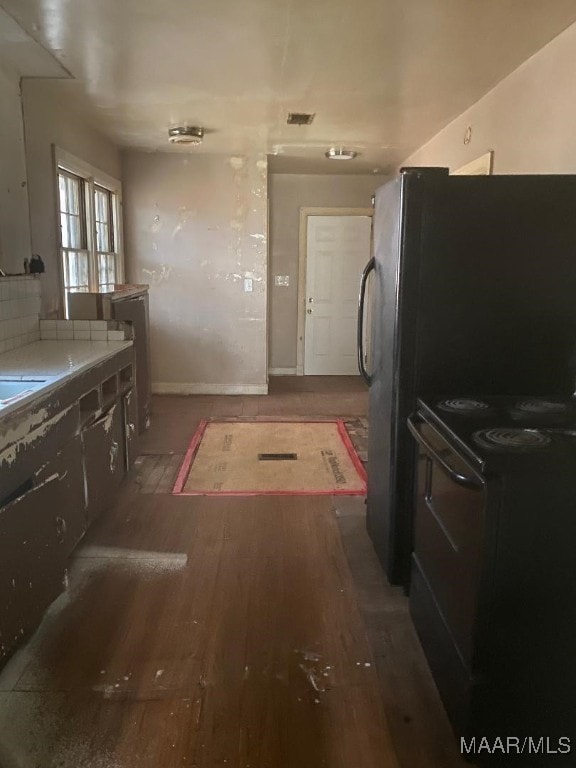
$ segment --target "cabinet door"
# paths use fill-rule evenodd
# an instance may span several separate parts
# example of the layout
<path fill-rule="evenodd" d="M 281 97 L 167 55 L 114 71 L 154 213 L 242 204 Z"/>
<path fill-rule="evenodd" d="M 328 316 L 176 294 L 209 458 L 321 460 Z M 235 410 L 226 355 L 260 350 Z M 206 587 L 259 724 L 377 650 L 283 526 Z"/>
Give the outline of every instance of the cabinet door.
<path fill-rule="evenodd" d="M 102 512 L 112 505 L 116 491 L 124 476 L 124 449 L 123 422 L 118 402 L 101 418 L 81 433 L 84 450 L 87 502 L 87 520 L 88 524 Z"/>
<path fill-rule="evenodd" d="M 61 502 L 55 521 L 59 529 L 66 555 L 70 555 L 86 530 L 86 505 L 84 481 L 84 469 L 82 455 L 82 442 L 79 434 L 74 439 L 70 440 L 56 456 L 36 473 L 34 485 L 39 485 L 53 475 L 58 474 L 61 481 Z"/>
<path fill-rule="evenodd" d="M 126 471 L 130 470 L 138 454 L 138 431 L 137 427 L 138 421 L 138 402 L 135 390 L 133 388 L 123 396 L 123 412 L 125 445 L 125 465 Z"/>
<path fill-rule="evenodd" d="M 138 418 L 137 425 L 140 435 L 148 428 L 150 419 L 151 387 L 149 326 L 149 310 L 148 293 L 134 298 L 113 302 L 113 315 L 116 320 L 130 322 L 133 327 L 137 393 L 138 401 Z"/>
<path fill-rule="evenodd" d="M 6 657 L 19 641 L 36 628 L 48 606 L 63 590 L 63 583 L 67 554 L 58 515 L 63 505 L 63 479 L 57 475 L 53 475 L 14 501 L 0 509 L 0 592 L 2 599 L 0 606 L 0 659 Z"/>

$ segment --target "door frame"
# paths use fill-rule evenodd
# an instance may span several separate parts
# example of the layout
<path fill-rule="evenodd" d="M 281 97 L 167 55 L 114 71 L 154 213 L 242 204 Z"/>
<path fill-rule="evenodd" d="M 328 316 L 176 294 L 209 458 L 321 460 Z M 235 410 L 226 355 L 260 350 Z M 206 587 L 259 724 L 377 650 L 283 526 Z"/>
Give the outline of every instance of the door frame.
<path fill-rule="evenodd" d="M 308 216 L 368 216 L 372 218 L 375 210 L 371 207 L 364 208 L 358 207 L 349 208 L 323 207 L 300 207 L 299 230 L 299 253 L 298 276 L 298 315 L 297 338 L 297 367 L 296 374 L 300 376 L 304 375 L 305 344 L 306 290 L 307 246 L 308 248 L 307 236 Z"/>

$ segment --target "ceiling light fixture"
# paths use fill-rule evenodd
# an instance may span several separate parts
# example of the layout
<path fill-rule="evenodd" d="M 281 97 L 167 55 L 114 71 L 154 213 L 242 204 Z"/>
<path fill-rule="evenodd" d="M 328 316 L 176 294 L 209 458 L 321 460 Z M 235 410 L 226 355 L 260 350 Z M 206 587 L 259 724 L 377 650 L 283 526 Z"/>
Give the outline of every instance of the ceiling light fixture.
<path fill-rule="evenodd" d="M 331 147 L 325 154 L 328 159 L 339 160 L 351 160 L 357 157 L 357 152 L 353 150 L 342 149 L 342 148 Z"/>
<path fill-rule="evenodd" d="M 202 127 L 190 126 L 181 126 L 177 127 L 169 128 L 168 133 L 170 143 L 181 144 L 197 145 L 201 144 L 204 134 L 204 130 Z"/>

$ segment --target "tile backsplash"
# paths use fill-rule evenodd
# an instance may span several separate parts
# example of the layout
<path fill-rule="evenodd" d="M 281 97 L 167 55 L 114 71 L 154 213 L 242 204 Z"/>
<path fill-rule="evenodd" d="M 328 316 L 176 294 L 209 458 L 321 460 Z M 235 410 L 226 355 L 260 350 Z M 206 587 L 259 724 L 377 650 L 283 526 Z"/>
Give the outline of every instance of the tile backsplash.
<path fill-rule="evenodd" d="M 42 340 L 80 340 L 103 341 L 120 341 L 132 338 L 130 325 L 121 322 L 102 320 L 40 320 L 40 332 Z"/>
<path fill-rule="evenodd" d="M 16 276 L 12 277 L 0 277 L 0 354 L 36 341 L 40 340 L 39 318 L 41 299 L 40 295 L 41 287 L 40 279 L 33 276 Z"/>

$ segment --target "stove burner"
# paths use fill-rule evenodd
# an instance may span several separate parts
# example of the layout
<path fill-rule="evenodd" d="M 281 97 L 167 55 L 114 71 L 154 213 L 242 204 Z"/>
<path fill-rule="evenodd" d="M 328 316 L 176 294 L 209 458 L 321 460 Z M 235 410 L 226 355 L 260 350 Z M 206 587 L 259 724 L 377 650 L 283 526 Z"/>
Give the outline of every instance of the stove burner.
<path fill-rule="evenodd" d="M 461 398 L 443 400 L 437 405 L 442 410 L 465 415 L 487 410 L 490 406 L 483 402 L 471 399 Z"/>
<path fill-rule="evenodd" d="M 548 446 L 551 442 L 551 438 L 539 431 L 528 429 L 502 428 L 495 428 L 478 431 L 474 433 L 473 437 L 478 444 L 490 448 L 496 448 L 522 450 L 529 450 L 541 448 Z"/>
<path fill-rule="evenodd" d="M 515 409 L 526 413 L 535 414 L 558 414 L 566 412 L 568 410 L 568 406 L 564 403 L 537 399 L 532 399 L 519 402 L 515 405 Z"/>

